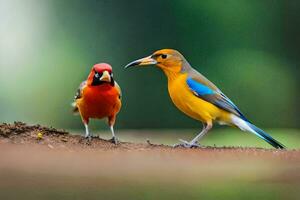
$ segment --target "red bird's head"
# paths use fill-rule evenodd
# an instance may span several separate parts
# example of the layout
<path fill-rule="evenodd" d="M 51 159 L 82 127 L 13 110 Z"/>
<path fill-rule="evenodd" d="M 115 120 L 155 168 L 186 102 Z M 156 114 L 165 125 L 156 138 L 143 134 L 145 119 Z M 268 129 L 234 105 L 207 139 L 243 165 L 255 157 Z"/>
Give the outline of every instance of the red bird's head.
<path fill-rule="evenodd" d="M 105 63 L 100 63 L 94 65 L 88 77 L 88 84 L 92 86 L 96 86 L 101 85 L 107 83 L 113 86 L 114 86 L 114 81 L 113 77 L 112 68 L 109 64 Z"/>

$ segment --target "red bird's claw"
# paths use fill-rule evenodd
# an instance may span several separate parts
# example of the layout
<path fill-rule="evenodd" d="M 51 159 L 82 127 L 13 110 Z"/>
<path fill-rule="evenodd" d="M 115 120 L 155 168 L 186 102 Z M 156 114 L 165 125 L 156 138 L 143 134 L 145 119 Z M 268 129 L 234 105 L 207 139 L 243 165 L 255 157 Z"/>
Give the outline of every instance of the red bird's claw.
<path fill-rule="evenodd" d="M 118 141 L 116 137 L 112 137 L 109 141 L 114 144 L 118 144 Z"/>
<path fill-rule="evenodd" d="M 91 137 L 85 137 L 81 139 L 80 142 L 81 142 L 87 145 L 91 145 Z"/>

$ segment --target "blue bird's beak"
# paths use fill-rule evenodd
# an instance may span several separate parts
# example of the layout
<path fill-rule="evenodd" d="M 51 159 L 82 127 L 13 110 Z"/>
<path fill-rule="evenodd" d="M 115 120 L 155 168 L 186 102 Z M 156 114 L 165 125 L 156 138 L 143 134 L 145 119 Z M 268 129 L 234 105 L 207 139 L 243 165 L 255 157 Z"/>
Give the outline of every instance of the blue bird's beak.
<path fill-rule="evenodd" d="M 133 66 L 137 66 L 148 65 L 157 64 L 157 61 L 150 56 L 147 57 L 143 58 L 142 58 L 129 63 L 129 64 L 126 65 L 125 68 L 126 69 Z"/>

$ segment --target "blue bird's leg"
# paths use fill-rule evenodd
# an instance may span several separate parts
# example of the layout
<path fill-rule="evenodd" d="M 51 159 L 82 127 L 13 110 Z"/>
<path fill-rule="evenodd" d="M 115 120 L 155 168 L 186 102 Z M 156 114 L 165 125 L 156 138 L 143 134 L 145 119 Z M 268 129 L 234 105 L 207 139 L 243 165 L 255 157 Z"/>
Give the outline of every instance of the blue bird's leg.
<path fill-rule="evenodd" d="M 212 128 L 212 124 L 204 124 L 203 129 L 191 142 L 190 140 L 190 144 L 197 144 L 200 139 Z"/>
<path fill-rule="evenodd" d="M 208 124 L 203 124 L 203 128 L 201 132 L 193 139 L 189 142 L 181 139 L 178 140 L 182 143 L 178 145 L 174 145 L 174 147 L 181 146 L 188 148 L 199 147 L 202 145 L 198 144 L 198 141 L 212 128 L 212 124 L 210 123 Z"/>

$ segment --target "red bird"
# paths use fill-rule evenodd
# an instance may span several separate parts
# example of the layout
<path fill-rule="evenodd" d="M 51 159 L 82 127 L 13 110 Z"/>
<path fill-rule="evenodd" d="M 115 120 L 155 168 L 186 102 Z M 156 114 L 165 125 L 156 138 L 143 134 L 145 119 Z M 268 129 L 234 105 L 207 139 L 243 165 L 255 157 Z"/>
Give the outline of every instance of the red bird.
<path fill-rule="evenodd" d="M 117 113 L 120 111 L 121 105 L 121 90 L 119 86 L 113 77 L 112 68 L 109 64 L 104 63 L 100 63 L 93 66 L 86 81 L 83 81 L 80 85 L 75 96 L 75 100 L 73 104 L 74 108 L 74 112 L 79 112 L 85 127 L 85 138 L 91 138 L 91 134 L 89 132 L 88 126 L 90 118 L 102 119 L 103 118 L 108 118 L 108 124 L 110 127 L 112 134 L 112 142 L 117 143 L 117 140 L 115 136 L 113 127 L 115 123 Z"/>

